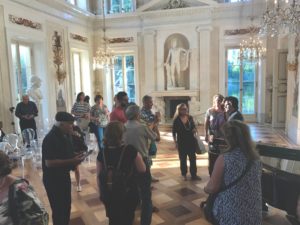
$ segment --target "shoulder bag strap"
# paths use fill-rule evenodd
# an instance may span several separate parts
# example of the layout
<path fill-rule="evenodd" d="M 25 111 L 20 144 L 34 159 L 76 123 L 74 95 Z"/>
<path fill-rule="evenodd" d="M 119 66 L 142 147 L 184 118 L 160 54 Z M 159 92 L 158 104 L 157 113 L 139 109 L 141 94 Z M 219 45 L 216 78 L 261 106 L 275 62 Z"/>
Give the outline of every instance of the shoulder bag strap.
<path fill-rule="evenodd" d="M 122 148 L 120 158 L 118 162 L 117 169 L 118 170 L 120 170 L 120 168 L 124 154 L 126 150 L 126 147 L 122 146 Z"/>
<path fill-rule="evenodd" d="M 102 150 L 103 159 L 104 169 L 107 170 L 107 165 L 105 155 L 105 149 Z"/>
<path fill-rule="evenodd" d="M 235 180 L 228 185 L 221 189 L 218 193 L 220 193 L 234 186 L 244 177 L 251 167 L 252 164 L 253 163 L 249 160 L 246 166 L 246 167 L 241 175 Z"/>
<path fill-rule="evenodd" d="M 119 170 L 120 168 L 124 153 L 126 148 L 125 149 L 123 145 L 121 152 L 120 158 L 117 165 L 117 169 Z M 104 169 L 107 169 L 107 164 L 105 156 L 105 150 L 101 151 L 103 152 L 103 159 Z"/>

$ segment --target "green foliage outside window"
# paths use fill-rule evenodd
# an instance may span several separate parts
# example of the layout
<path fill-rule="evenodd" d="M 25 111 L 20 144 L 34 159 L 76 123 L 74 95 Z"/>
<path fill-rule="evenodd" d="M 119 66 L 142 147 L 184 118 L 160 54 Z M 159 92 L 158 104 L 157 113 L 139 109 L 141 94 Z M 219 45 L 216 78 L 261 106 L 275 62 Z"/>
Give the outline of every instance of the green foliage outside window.
<path fill-rule="evenodd" d="M 255 114 L 255 90 L 256 64 L 251 62 L 240 62 L 238 59 L 239 49 L 229 49 L 228 52 L 227 64 L 228 78 L 227 85 L 228 83 L 228 96 L 234 96 L 238 98 L 242 106 L 241 110 L 243 114 Z"/>

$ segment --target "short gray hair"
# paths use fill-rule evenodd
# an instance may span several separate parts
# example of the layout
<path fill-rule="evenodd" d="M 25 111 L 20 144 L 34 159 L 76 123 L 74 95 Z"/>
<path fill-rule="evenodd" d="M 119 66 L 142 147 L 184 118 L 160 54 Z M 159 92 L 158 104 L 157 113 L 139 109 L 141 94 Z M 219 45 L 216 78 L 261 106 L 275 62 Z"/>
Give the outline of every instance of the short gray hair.
<path fill-rule="evenodd" d="M 140 114 L 140 110 L 139 106 L 135 105 L 132 105 L 127 108 L 125 113 L 128 120 L 132 120 L 137 119 Z"/>

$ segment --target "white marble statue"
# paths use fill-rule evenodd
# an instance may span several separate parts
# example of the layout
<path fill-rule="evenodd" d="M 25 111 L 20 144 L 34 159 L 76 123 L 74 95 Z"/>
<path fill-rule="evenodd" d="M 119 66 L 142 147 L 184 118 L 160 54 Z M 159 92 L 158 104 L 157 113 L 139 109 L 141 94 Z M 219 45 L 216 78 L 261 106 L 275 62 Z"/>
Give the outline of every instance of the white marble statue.
<path fill-rule="evenodd" d="M 31 87 L 28 91 L 28 95 L 38 106 L 43 98 L 40 88 L 41 86 L 41 79 L 37 76 L 33 75 L 31 78 Z"/>
<path fill-rule="evenodd" d="M 189 64 L 189 57 L 190 51 L 180 47 L 177 47 L 177 40 L 176 38 L 171 41 L 171 46 L 172 46 L 169 50 L 168 55 L 166 61 L 164 64 L 165 68 L 166 66 L 167 76 L 167 86 L 170 87 L 178 87 L 179 79 L 181 75 L 181 72 L 186 70 L 188 68 Z"/>
<path fill-rule="evenodd" d="M 31 80 L 31 87 L 27 92 L 28 95 L 31 99 L 33 101 L 36 103 L 38 110 L 38 117 L 36 118 L 37 132 L 38 136 L 43 135 L 43 128 L 42 115 L 42 111 L 41 102 L 43 98 L 42 93 L 40 89 L 42 80 L 38 76 L 34 75 L 32 75 Z"/>

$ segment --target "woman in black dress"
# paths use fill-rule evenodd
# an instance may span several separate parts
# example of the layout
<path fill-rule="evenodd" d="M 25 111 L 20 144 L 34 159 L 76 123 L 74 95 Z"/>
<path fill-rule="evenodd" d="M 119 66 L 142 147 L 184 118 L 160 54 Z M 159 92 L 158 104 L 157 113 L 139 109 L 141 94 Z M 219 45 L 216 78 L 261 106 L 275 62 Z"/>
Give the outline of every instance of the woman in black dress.
<path fill-rule="evenodd" d="M 193 118 L 188 113 L 188 108 L 186 104 L 182 103 L 177 106 L 175 114 L 174 114 L 172 131 L 175 144 L 179 154 L 180 164 L 181 173 L 184 179 L 187 180 L 186 173 L 187 175 L 187 156 L 189 157 L 190 165 L 190 172 L 192 180 L 200 180 L 201 178 L 197 176 L 196 156 L 195 149 L 195 144 L 196 144 L 194 136 L 197 132 Z"/>

